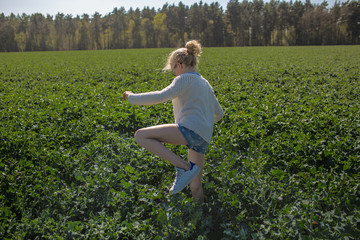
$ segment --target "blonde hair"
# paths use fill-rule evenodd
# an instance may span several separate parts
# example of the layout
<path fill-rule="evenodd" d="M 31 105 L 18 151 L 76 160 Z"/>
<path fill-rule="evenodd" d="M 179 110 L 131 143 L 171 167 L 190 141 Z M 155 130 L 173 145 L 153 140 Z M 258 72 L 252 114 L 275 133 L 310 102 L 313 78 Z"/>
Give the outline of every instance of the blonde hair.
<path fill-rule="evenodd" d="M 175 50 L 169 55 L 166 66 L 165 66 L 164 70 L 173 70 L 175 67 L 177 63 L 185 64 L 188 66 L 196 68 L 198 64 L 199 61 L 197 57 L 201 55 L 201 49 L 202 47 L 200 43 L 196 40 L 191 40 L 186 43 L 185 48 L 180 48 Z"/>

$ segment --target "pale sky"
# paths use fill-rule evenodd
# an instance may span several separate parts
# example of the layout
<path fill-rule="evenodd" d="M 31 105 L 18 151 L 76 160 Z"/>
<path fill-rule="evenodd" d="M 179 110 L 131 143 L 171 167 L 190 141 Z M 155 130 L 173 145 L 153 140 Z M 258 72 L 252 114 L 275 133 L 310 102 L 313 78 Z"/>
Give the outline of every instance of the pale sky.
<path fill-rule="evenodd" d="M 133 1 L 129 0 L 0 0 L 0 13 L 4 13 L 7 17 L 10 13 L 19 14 L 25 13 L 29 15 L 35 13 L 41 13 L 45 15 L 49 14 L 55 16 L 58 12 L 66 14 L 72 14 L 75 18 L 76 14 L 82 16 L 84 12 L 92 16 L 95 12 L 99 12 L 103 16 L 112 12 L 115 7 L 124 7 L 127 12 L 131 7 L 134 9 L 139 8 L 141 11 L 145 6 L 154 7 L 156 10 L 161 7 L 166 3 L 178 5 L 180 1 L 168 0 L 154 0 L 150 1 L 142 0 L 137 0 Z M 196 2 L 198 3 L 201 1 L 182 0 L 183 4 L 190 7 L 192 5 Z M 218 0 L 217 2 L 225 9 L 229 0 Z M 211 4 L 217 0 L 203 0 L 203 3 Z M 323 0 L 310 0 L 313 4 L 323 2 Z M 329 7 L 333 6 L 335 0 L 328 0 Z M 238 1 L 242 3 L 242 0 Z"/>

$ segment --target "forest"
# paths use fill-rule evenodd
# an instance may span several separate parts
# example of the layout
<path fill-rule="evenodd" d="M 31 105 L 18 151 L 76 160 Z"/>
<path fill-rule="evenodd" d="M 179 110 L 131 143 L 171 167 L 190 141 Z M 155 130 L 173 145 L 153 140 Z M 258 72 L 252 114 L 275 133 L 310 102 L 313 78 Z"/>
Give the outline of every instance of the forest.
<path fill-rule="evenodd" d="M 217 2 L 208 4 L 201 1 L 190 6 L 186 6 L 181 2 L 176 5 L 164 4 L 162 8 L 157 9 L 148 7 L 125 10 L 123 7 L 114 8 L 112 12 L 103 16 L 96 11 L 92 16 L 86 14 L 74 16 L 69 14 L 59 13 L 54 16 L 50 15 L 45 16 L 40 13 L 5 16 L 4 12 L 0 14 L 0 51 L 4 52 L 15 51 L 42 51 L 114 49 L 176 47 L 181 45 L 189 39 L 198 39 L 205 47 L 260 46 L 347 45 L 360 43 L 360 2 L 353 0 L 341 3 L 336 2 L 332 7 L 325 1 L 320 4 L 313 4 L 310 0 L 290 2 L 276 0 L 272 0 L 266 3 L 262 0 L 246 1 L 230 0 L 225 9 Z"/>

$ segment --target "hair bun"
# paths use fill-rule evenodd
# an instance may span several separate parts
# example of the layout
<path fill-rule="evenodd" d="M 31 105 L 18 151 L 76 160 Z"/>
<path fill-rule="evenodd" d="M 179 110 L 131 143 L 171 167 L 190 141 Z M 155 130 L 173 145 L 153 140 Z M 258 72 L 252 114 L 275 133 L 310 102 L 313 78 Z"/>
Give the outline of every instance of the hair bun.
<path fill-rule="evenodd" d="M 188 54 L 190 54 L 196 56 L 200 56 L 201 52 L 201 44 L 196 40 L 191 40 L 186 43 L 185 47 L 187 50 Z"/>

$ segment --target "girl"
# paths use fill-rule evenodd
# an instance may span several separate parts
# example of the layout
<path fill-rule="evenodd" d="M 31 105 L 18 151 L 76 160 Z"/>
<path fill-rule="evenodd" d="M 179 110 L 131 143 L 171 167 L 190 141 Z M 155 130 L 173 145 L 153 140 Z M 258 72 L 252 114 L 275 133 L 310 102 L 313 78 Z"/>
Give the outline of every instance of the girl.
<path fill-rule="evenodd" d="M 149 105 L 161 103 L 172 100 L 175 119 L 175 124 L 167 124 L 139 129 L 135 134 L 135 140 L 138 144 L 159 157 L 170 162 L 176 168 L 176 178 L 170 190 L 170 194 L 178 193 L 190 183 L 190 188 L 194 199 L 203 202 L 203 190 L 201 180 L 204 164 L 205 152 L 211 140 L 213 131 L 213 124 L 221 119 L 224 114 L 211 86 L 208 81 L 196 72 L 198 61 L 197 56 L 201 55 L 201 46 L 198 41 L 193 40 L 186 43 L 185 48 L 180 48 L 172 52 L 168 58 L 167 64 L 164 70 L 171 70 L 176 76 L 170 85 L 160 91 L 135 94 L 130 91 L 123 92 L 123 100 L 128 99 L 130 104 L 141 105 Z M 188 148 L 188 162 L 182 159 L 169 149 L 162 144 L 167 143 L 177 145 L 186 145 Z"/>

